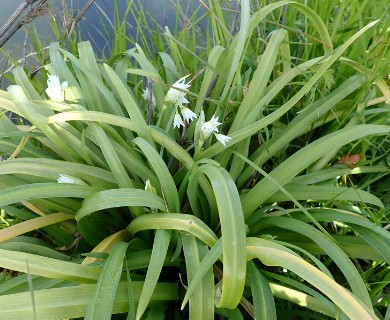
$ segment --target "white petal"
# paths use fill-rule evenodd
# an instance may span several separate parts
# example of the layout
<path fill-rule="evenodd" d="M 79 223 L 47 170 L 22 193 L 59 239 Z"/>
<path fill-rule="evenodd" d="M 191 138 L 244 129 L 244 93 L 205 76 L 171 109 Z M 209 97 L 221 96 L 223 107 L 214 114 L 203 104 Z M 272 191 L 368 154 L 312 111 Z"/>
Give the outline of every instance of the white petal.
<path fill-rule="evenodd" d="M 67 89 L 69 85 L 68 86 L 68 81 L 64 81 L 61 85 L 61 89 L 64 90 L 66 90 Z"/>
<path fill-rule="evenodd" d="M 205 139 L 207 139 L 213 132 L 218 133 L 218 129 L 217 127 L 222 123 L 218 122 L 218 118 L 217 116 L 216 118 L 214 114 L 213 117 L 208 121 L 203 124 L 201 128 L 203 134 Z"/>
<path fill-rule="evenodd" d="M 181 113 L 184 119 L 188 122 L 192 121 L 193 119 L 197 119 L 197 114 L 193 112 L 193 111 L 188 108 L 184 107 L 181 108 Z"/>
<path fill-rule="evenodd" d="M 191 85 L 185 83 L 185 78 L 189 76 L 189 75 L 186 76 L 181 78 L 173 84 L 171 88 L 169 89 L 165 98 L 166 101 L 176 103 L 181 106 L 184 103 L 189 103 L 189 102 L 185 97 L 186 93 L 179 90 L 177 89 L 187 90 L 190 86 Z"/>
<path fill-rule="evenodd" d="M 50 99 L 54 101 L 64 101 L 64 93 L 62 89 L 57 87 L 48 87 L 45 91 Z"/>
<path fill-rule="evenodd" d="M 213 125 L 209 122 L 206 122 L 202 125 L 201 130 L 204 137 L 204 140 L 208 138 L 214 131 L 214 129 Z"/>
<path fill-rule="evenodd" d="M 221 142 L 226 148 L 226 143 L 230 141 L 231 139 L 231 137 L 221 134 L 215 134 L 215 136 L 219 142 Z"/>
<path fill-rule="evenodd" d="M 47 83 L 48 87 L 52 86 L 57 87 L 61 87 L 59 77 L 55 75 L 48 74 L 48 78 Z"/>
<path fill-rule="evenodd" d="M 180 126 L 183 126 L 184 128 L 184 123 L 179 113 L 176 113 L 174 117 L 174 128 L 180 128 Z"/>
<path fill-rule="evenodd" d="M 56 101 L 64 101 L 64 91 L 68 86 L 68 82 L 66 81 L 61 84 L 58 76 L 48 74 L 47 86 L 48 86 L 46 90 L 45 91 L 51 100 Z"/>
<path fill-rule="evenodd" d="M 76 177 L 68 176 L 70 175 L 60 174 L 58 179 L 57 180 L 58 183 L 72 184 L 85 185 L 87 184 L 82 180 Z"/>
<path fill-rule="evenodd" d="M 209 122 L 212 124 L 217 131 L 214 132 L 218 132 L 217 128 L 221 123 L 222 122 L 218 122 L 218 117 L 215 116 L 215 113 L 210 120 Z"/>

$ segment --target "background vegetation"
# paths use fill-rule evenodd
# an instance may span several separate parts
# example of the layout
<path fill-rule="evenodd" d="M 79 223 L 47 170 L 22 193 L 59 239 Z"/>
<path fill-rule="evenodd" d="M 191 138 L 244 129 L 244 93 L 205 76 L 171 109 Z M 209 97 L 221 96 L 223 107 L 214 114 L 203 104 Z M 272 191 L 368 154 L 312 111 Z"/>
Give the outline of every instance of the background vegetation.
<path fill-rule="evenodd" d="M 13 85 L 0 92 L 0 189 L 0 276 L 0 319 L 252 319 L 389 319 L 390 242 L 389 121 L 389 5 L 387 1 L 308 1 L 241 1 L 237 8 L 234 3 L 214 1 L 198 4 L 205 12 L 188 16 L 178 1 L 175 30 L 163 29 L 147 16 L 140 3 L 128 1 L 128 11 L 120 13 L 114 1 L 114 20 L 105 25 L 115 31 L 110 57 L 96 56 L 90 43 L 75 35 L 65 41 L 51 43 L 45 68 L 33 76 L 20 67 L 13 69 Z M 138 26 L 136 37 L 128 37 L 127 19 L 134 18 Z M 178 114 L 183 120 L 183 126 L 175 127 Z M 9 119 L 9 113 L 17 115 L 17 124 Z"/>

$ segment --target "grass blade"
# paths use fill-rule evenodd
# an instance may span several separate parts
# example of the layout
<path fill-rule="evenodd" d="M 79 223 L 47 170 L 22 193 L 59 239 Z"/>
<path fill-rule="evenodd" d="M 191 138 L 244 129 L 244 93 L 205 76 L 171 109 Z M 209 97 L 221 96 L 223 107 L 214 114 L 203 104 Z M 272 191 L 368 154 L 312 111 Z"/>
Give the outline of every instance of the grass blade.
<path fill-rule="evenodd" d="M 251 260 L 248 264 L 248 274 L 250 282 L 252 293 L 254 309 L 255 317 L 257 319 L 264 319 L 275 320 L 277 319 L 276 312 L 275 304 L 272 293 L 271 288 L 267 280 L 256 267 L 254 263 Z"/>
<path fill-rule="evenodd" d="M 155 236 L 150 263 L 147 272 L 144 285 L 142 291 L 140 295 L 139 302 L 136 314 L 136 319 L 140 320 L 148 305 L 158 282 L 159 277 L 164 263 L 168 248 L 171 236 L 171 231 L 163 230 L 157 230 Z"/>
<path fill-rule="evenodd" d="M 217 303 L 218 307 L 225 308 L 235 308 L 240 301 L 245 284 L 246 270 L 245 233 L 244 219 L 237 189 L 234 182 L 229 174 L 225 169 L 208 164 L 200 166 L 199 170 L 205 174 L 211 182 L 217 203 L 221 226 L 224 261 L 222 291 L 220 299 Z"/>
<path fill-rule="evenodd" d="M 154 214 L 150 214 L 141 216 L 133 220 L 127 228 L 128 232 L 134 235 L 136 233 L 143 230 L 158 229 L 156 230 L 165 229 L 178 230 L 187 232 L 193 235 L 211 247 L 216 243 L 217 238 L 212 230 L 200 219 L 192 215 L 173 213 L 158 213 Z"/>
<path fill-rule="evenodd" d="M 114 246 L 107 260 L 104 265 L 99 277 L 93 297 L 90 302 L 85 317 L 86 320 L 100 319 L 103 320 L 105 319 L 110 320 L 112 316 L 115 300 L 120 278 L 122 273 L 123 262 L 128 245 L 126 242 L 117 242 Z"/>
<path fill-rule="evenodd" d="M 327 296 L 352 320 L 358 320 L 363 318 L 370 319 L 378 319 L 373 311 L 367 308 L 365 304 L 363 303 L 344 288 L 317 269 L 298 256 L 292 254 L 276 247 L 267 247 L 267 240 L 255 238 L 248 238 L 248 244 L 247 248 L 248 252 L 248 259 L 258 258 L 263 263 L 268 266 L 280 266 L 292 271 L 318 289 Z"/>

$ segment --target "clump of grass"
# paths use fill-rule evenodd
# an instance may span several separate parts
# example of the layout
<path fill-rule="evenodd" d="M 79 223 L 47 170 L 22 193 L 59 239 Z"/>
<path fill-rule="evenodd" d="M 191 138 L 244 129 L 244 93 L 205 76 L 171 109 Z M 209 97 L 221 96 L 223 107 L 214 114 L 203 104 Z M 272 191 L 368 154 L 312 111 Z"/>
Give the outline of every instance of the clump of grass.
<path fill-rule="evenodd" d="M 0 94 L 2 112 L 14 112 L 30 125 L 15 125 L 6 117 L 0 117 L 1 187 L 0 203 L 4 220 L 19 219 L 0 230 L 0 267 L 20 272 L 19 276 L 0 284 L 0 316 L 7 319 L 59 319 L 63 318 L 110 319 L 113 314 L 128 319 L 168 318 L 189 319 L 238 318 L 274 319 L 294 316 L 343 319 L 383 319 L 388 309 L 387 290 L 389 261 L 388 200 L 385 188 L 388 184 L 389 116 L 387 80 L 374 71 L 388 59 L 388 47 L 375 41 L 389 32 L 384 21 L 366 21 L 340 43 L 327 12 L 291 1 L 269 2 L 256 9 L 247 1 L 241 1 L 240 27 L 236 34 L 230 31 L 220 3 L 211 1 L 205 16 L 189 18 L 181 30 L 166 30 L 155 44 L 159 51 L 157 55 L 136 43 L 128 49 L 125 22 L 116 19 L 114 54 L 106 63 L 98 63 L 89 42 L 80 42 L 76 51 L 62 49 L 57 42 L 50 45 L 50 60 L 38 83 L 32 83 L 21 67 L 14 70 L 15 84 Z M 194 39 L 200 19 L 208 19 L 205 43 L 200 49 Z M 368 51 L 365 61 L 355 60 L 357 43 Z M 345 28 L 344 19 L 340 18 L 336 28 Z M 185 11 L 178 7 L 178 18 Z"/>

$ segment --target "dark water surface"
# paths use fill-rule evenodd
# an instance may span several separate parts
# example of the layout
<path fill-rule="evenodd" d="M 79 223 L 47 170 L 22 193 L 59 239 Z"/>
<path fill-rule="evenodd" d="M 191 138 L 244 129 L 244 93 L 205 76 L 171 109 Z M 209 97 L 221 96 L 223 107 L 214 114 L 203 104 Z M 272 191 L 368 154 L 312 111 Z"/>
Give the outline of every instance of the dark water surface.
<path fill-rule="evenodd" d="M 32 22 L 23 26 L 12 37 L 0 50 L 0 71 L 3 72 L 11 67 L 9 58 L 15 61 L 23 62 L 23 58 L 27 57 L 26 62 L 27 68 L 34 64 L 34 59 L 30 56 L 34 56 L 34 51 L 31 47 L 31 41 L 29 33 L 35 30 L 44 46 L 48 46 L 50 42 L 57 40 L 52 32 L 51 21 L 51 17 L 55 18 L 59 26 L 62 27 L 63 19 L 61 0 L 50 0 L 50 12 L 37 18 Z M 95 2 L 90 8 L 79 23 L 77 29 L 80 33 L 83 40 L 90 40 L 98 56 L 109 56 L 113 34 L 110 26 L 114 16 L 113 0 L 95 0 Z M 175 0 L 137 0 L 133 1 L 125 0 L 117 0 L 119 11 L 121 15 L 125 13 L 127 4 L 138 5 L 142 3 L 145 14 L 151 21 L 156 20 L 161 28 L 167 26 L 172 30 L 174 30 L 176 18 Z M 21 0 L 0 0 L 0 28 L 23 1 Z M 84 7 L 88 0 L 66 0 L 68 10 L 71 15 L 75 15 Z M 200 0 L 179 0 L 182 7 L 189 16 L 200 4 Z M 128 34 L 135 36 L 137 32 L 135 18 L 129 15 L 127 20 L 128 26 Z M 6 81 L 3 76 L 0 79 L 0 88 L 5 86 Z M 108 33 L 104 30 L 103 24 L 107 27 Z M 205 10 L 200 10 L 200 14 Z M 205 0 L 204 3 L 209 2 Z"/>

